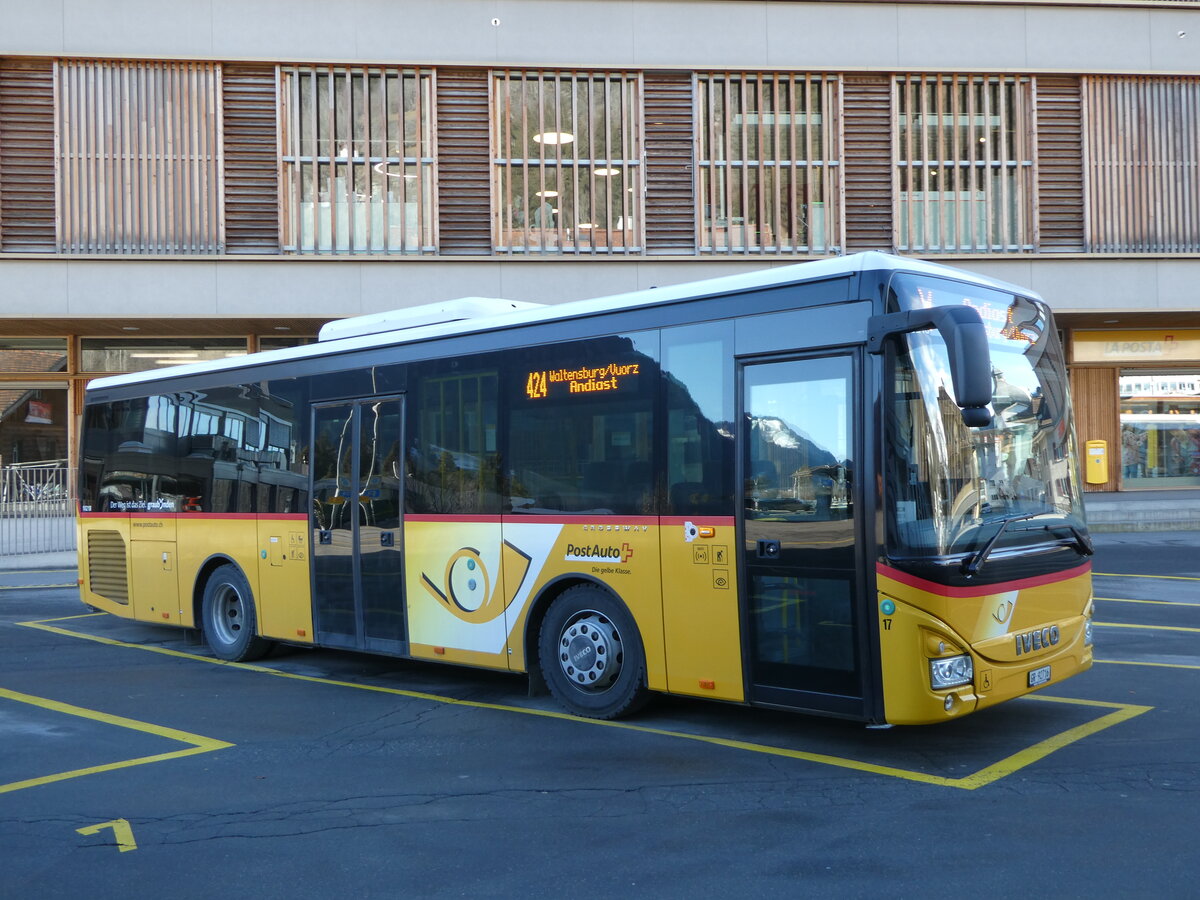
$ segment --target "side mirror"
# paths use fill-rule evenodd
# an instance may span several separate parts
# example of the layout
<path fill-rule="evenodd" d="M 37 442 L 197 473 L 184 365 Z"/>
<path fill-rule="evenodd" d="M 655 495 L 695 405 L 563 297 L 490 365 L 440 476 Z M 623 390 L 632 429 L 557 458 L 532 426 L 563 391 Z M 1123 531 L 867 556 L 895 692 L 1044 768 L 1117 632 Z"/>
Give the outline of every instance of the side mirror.
<path fill-rule="evenodd" d="M 990 423 L 991 417 L 986 409 L 992 398 L 992 371 L 986 331 L 979 313 L 971 307 L 963 305 L 928 308 L 874 316 L 869 321 L 868 352 L 881 353 L 887 336 L 937 328 L 946 345 L 956 403 L 961 409 L 964 423 L 969 427 L 981 427 Z"/>

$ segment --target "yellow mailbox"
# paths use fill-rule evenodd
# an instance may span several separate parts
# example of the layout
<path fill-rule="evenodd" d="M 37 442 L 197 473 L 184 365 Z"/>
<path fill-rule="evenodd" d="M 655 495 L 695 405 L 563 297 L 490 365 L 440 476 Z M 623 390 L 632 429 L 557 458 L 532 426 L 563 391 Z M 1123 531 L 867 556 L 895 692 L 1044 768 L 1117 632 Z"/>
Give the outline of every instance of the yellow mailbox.
<path fill-rule="evenodd" d="M 1107 442 L 1103 440 L 1088 440 L 1085 446 L 1086 452 L 1085 479 L 1088 484 L 1101 484 L 1109 481 L 1108 468 L 1108 459 Z"/>

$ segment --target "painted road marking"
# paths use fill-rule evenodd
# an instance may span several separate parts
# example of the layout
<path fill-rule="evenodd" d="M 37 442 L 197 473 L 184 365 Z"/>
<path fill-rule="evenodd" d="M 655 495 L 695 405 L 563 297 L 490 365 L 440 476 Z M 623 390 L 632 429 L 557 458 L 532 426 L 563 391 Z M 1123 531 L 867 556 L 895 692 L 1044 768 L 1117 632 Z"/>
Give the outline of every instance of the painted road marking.
<path fill-rule="evenodd" d="M 1200 607 L 1200 603 L 1169 601 L 1116 598 L 1109 598 L 1093 597 L 1098 601 L 1124 603 L 1164 605 L 1170 606 L 1189 607 Z"/>
<path fill-rule="evenodd" d="M 1200 670 L 1200 665 L 1188 664 L 1180 664 L 1123 660 L 1107 660 L 1095 659 L 1095 663 L 1122 665 L 1171 668 Z"/>
<path fill-rule="evenodd" d="M 939 786 L 973 790 L 998 781 L 1072 743 L 1152 710 L 1151 706 L 1047 696 L 1035 694 L 1020 699 L 1042 702 L 1052 702 L 1112 710 L 1098 718 L 1050 737 L 966 776 L 952 778 L 841 757 L 756 743 L 657 728 L 625 722 L 582 718 L 567 713 L 461 699 L 435 694 L 291 673 L 255 664 L 232 662 L 162 647 L 133 644 L 106 637 L 73 632 L 48 623 L 108 614 L 98 613 L 54 619 L 18 623 L 25 626 L 69 637 L 89 640 L 108 645 L 140 650 L 304 682 L 361 690 L 449 705 L 534 716 L 592 726 L 613 728 L 774 756 L 795 759 Z"/>
<path fill-rule="evenodd" d="M 153 735 L 189 745 L 184 749 L 68 771 L 0 785 L 0 794 L 64 780 L 145 764 L 163 761 L 233 747 L 231 743 L 208 738 L 183 731 L 84 708 L 41 697 L 34 696 L 0 688 L 0 698 L 12 700 L 49 710 Z"/>
<path fill-rule="evenodd" d="M 1200 577 L 1186 576 L 1177 576 L 1146 574 L 1129 574 L 1092 572 L 1094 576 L 1106 577 L 1129 578 L 1147 578 L 1175 580 L 1200 581 Z"/>
<path fill-rule="evenodd" d="M 1098 664 L 1106 664 L 1200 670 L 1200 665 L 1176 663 L 1147 662 L 1132 660 L 1097 659 L 1093 660 Z M 1107 602 L 1164 605 L 1186 607 L 1198 607 L 1199 603 L 1147 600 L 1120 598 L 1098 598 L 1094 600 Z M 1096 625 L 1109 627 L 1191 632 L 1200 631 L 1200 629 L 1175 626 L 1155 626 L 1097 622 Z M 1169 576 L 1144 576 L 1148 577 L 1171 577 Z"/>
<path fill-rule="evenodd" d="M 112 828 L 120 853 L 137 850 L 137 844 L 133 837 L 132 829 L 128 821 L 122 818 L 82 828 L 76 829 L 77 833 L 84 835 L 93 835 L 106 828 Z"/>

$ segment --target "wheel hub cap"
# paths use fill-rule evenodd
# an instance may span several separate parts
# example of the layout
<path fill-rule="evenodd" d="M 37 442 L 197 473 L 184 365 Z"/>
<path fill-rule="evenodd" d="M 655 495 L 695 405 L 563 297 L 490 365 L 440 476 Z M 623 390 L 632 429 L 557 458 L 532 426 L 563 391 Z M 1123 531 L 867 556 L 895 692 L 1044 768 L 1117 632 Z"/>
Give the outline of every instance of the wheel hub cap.
<path fill-rule="evenodd" d="M 595 611 L 584 611 L 568 622 L 559 638 L 559 663 L 566 677 L 577 686 L 589 690 L 602 690 L 608 688 L 620 674 L 622 655 L 621 639 L 611 621 Z"/>

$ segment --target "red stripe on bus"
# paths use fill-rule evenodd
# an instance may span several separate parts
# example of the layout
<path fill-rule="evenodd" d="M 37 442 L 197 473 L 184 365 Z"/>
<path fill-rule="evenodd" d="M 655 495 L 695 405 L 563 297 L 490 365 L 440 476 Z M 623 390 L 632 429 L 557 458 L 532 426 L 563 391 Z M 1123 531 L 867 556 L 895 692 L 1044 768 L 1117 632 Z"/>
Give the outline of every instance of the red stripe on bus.
<path fill-rule="evenodd" d="M 619 526 L 630 525 L 657 525 L 661 522 L 658 516 L 623 516 L 603 514 L 592 515 L 588 514 L 568 515 L 521 514 L 517 513 L 500 516 L 487 515 L 435 514 L 412 514 L 404 516 L 404 522 L 411 523 L 446 522 L 457 523 L 498 524 L 530 523 L 553 524 L 592 524 L 601 522 L 607 525 Z"/>
<path fill-rule="evenodd" d="M 1074 568 L 1057 573 L 1012 581 L 974 587 L 954 587 L 943 585 L 902 572 L 878 562 L 876 568 L 878 574 L 905 585 L 933 594 L 954 598 L 974 598 L 1066 581 L 1090 572 L 1091 566 L 1090 560 Z"/>
<path fill-rule="evenodd" d="M 141 511 L 132 512 L 104 511 L 100 512 L 80 512 L 80 518 L 116 519 L 160 519 L 193 520 L 197 519 L 214 520 L 266 520 L 307 521 L 308 517 L 306 513 L 214 513 L 184 512 L 156 513 Z"/>
<path fill-rule="evenodd" d="M 531 514 L 517 514 L 506 514 L 503 518 L 504 524 L 511 524 L 525 522 L 568 525 L 575 524 L 599 524 L 610 525 L 614 528 L 627 525 L 660 525 L 660 519 L 656 516 L 625 516 L 605 514 L 553 515 Z"/>
<path fill-rule="evenodd" d="M 502 520 L 499 515 L 440 514 L 409 514 L 402 516 L 405 523 L 441 522 L 490 524 L 500 524 Z"/>
<path fill-rule="evenodd" d="M 261 517 L 258 513 L 219 513 L 185 512 L 159 513 L 140 511 L 131 511 L 130 518 L 135 519 L 180 519 L 184 520 L 195 519 L 244 520 L 256 520 Z M 263 518 L 269 517 L 267 514 L 263 514 Z"/>

